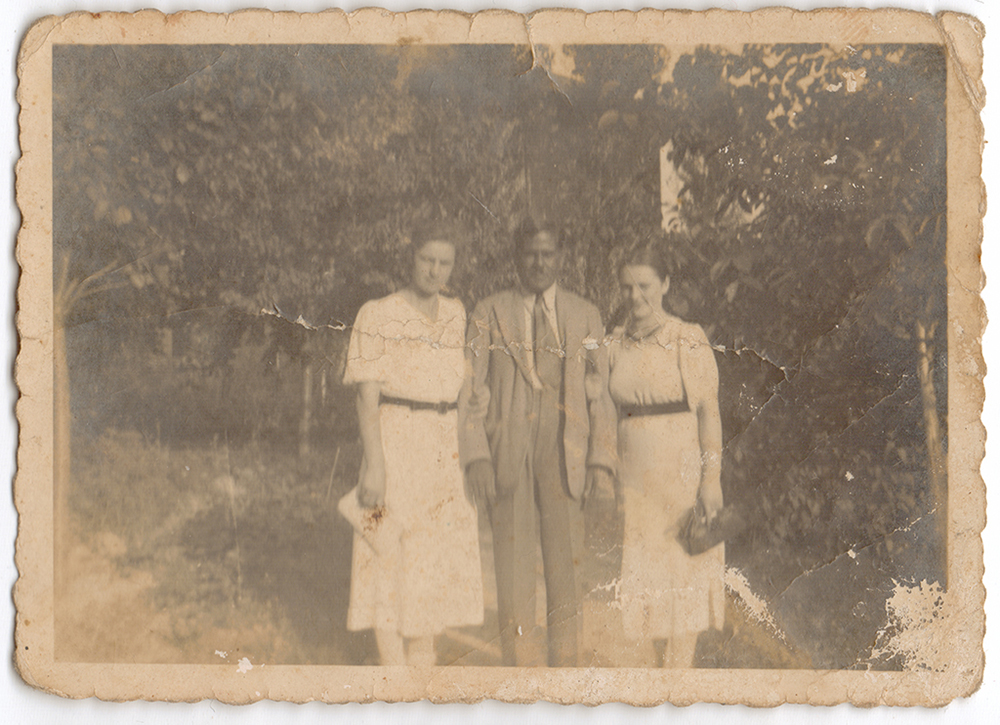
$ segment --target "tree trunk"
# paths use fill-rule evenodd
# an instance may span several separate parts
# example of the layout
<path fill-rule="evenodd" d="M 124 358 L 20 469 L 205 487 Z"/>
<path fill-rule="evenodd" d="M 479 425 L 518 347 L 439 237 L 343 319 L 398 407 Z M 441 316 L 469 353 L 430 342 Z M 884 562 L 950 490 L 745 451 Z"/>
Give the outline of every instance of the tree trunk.
<path fill-rule="evenodd" d="M 942 450 L 936 395 L 933 378 L 933 345 L 934 325 L 927 329 L 919 320 L 916 324 L 919 355 L 918 374 L 921 388 L 928 460 L 928 469 L 932 509 L 935 513 L 935 529 L 947 553 L 947 483 L 946 460 Z"/>
<path fill-rule="evenodd" d="M 58 614 L 61 594 L 65 594 L 66 577 L 68 573 L 69 550 L 72 540 L 70 529 L 69 500 L 71 473 L 71 422 L 69 373 L 62 311 L 57 308 L 54 312 L 53 346 L 54 368 L 53 492 L 54 598 Z"/>
<path fill-rule="evenodd" d="M 308 456 L 310 452 L 310 441 L 312 410 L 313 365 L 312 361 L 306 361 L 303 366 L 303 377 L 302 414 L 299 429 L 299 453 L 300 457 Z"/>

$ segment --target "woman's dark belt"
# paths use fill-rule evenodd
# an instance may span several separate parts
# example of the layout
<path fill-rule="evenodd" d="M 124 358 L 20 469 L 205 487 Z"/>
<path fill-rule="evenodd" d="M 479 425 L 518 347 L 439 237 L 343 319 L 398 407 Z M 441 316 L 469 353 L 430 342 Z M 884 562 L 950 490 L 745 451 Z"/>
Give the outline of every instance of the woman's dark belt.
<path fill-rule="evenodd" d="M 443 415 L 452 410 L 458 409 L 458 402 L 433 402 L 419 401 L 380 394 L 379 405 L 386 404 L 407 407 L 413 410 L 433 410 Z"/>
<path fill-rule="evenodd" d="M 619 417 L 624 418 L 642 416 L 668 415 L 689 412 L 690 408 L 687 399 L 679 401 L 664 403 L 643 405 L 623 404 L 619 406 Z"/>

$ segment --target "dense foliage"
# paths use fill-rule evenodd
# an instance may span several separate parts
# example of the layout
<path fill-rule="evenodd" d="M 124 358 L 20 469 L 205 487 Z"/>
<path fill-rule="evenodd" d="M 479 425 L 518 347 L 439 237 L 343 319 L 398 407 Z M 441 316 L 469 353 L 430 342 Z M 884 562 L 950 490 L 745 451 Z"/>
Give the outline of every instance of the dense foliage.
<path fill-rule="evenodd" d="M 801 575 L 859 551 L 870 573 L 861 588 L 887 592 L 893 577 L 942 579 L 943 543 L 923 548 L 899 533 L 943 504 L 930 488 L 917 329 L 933 330 L 935 414 L 946 423 L 944 62 L 941 49 L 929 46 L 788 46 L 671 50 L 656 46 L 515 47 L 511 46 L 56 47 L 54 61 L 54 158 L 56 285 L 97 275 L 117 282 L 63 311 L 79 433 L 128 426 L 176 441 L 213 437 L 276 438 L 293 429 L 302 405 L 319 405 L 314 437 L 352 436 L 349 399 L 338 386 L 344 334 L 360 304 L 402 283 L 410 229 L 427 216 L 459 217 L 471 231 L 452 288 L 468 304 L 515 281 L 508 235 L 526 213 L 562 228 L 570 252 L 564 279 L 614 320 L 620 307 L 614 273 L 626 249 L 655 237 L 660 223 L 660 153 L 664 145 L 682 183 L 676 229 L 668 236 L 675 270 L 669 302 L 676 314 L 703 324 L 719 351 L 727 495 L 754 523 L 728 555 L 765 597 L 790 602 L 801 622 L 809 605 L 793 595 Z M 859 614 L 847 612 L 810 625 L 815 633 Z M 821 665 L 846 666 L 836 655 L 814 654 Z M 316 387 L 315 403 L 303 402 L 302 385 Z"/>

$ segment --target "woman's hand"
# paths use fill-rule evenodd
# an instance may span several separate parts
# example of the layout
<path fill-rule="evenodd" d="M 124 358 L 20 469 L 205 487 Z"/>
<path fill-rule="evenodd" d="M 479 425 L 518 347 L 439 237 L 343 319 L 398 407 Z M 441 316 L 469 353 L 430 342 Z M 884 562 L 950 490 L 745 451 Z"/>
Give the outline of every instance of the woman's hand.
<path fill-rule="evenodd" d="M 625 497 L 624 486 L 620 479 L 616 475 L 614 483 L 614 495 L 616 507 L 616 515 L 620 517 L 623 515 L 624 509 Z"/>
<path fill-rule="evenodd" d="M 386 486 L 385 459 L 382 444 L 379 411 L 380 383 L 367 381 L 358 384 L 357 405 L 360 433 L 363 450 L 363 458 L 359 481 L 358 500 L 362 507 L 371 508 L 384 505 Z"/>
<path fill-rule="evenodd" d="M 711 521 L 723 507 L 724 503 L 721 482 L 717 477 L 711 484 L 703 479 L 699 492 L 699 496 L 704 509 L 707 520 Z"/>
<path fill-rule="evenodd" d="M 581 495 L 581 509 L 585 508 L 588 501 L 592 499 L 599 490 L 611 490 L 616 492 L 616 501 L 617 499 L 617 488 L 614 475 L 610 470 L 602 466 L 588 466 L 586 470 L 585 485 Z"/>
<path fill-rule="evenodd" d="M 380 456 L 373 456 L 374 461 L 370 461 L 366 453 L 362 465 L 358 493 L 359 503 L 362 507 L 371 508 L 383 506 L 385 502 L 386 479 L 384 458 Z"/>

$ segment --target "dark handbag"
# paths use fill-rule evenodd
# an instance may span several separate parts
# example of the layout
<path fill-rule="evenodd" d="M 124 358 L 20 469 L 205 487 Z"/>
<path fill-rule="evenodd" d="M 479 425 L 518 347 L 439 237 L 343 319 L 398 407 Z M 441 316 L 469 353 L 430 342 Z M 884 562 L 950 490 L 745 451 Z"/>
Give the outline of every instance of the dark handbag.
<path fill-rule="evenodd" d="M 707 629 L 700 632 L 697 637 L 692 666 L 698 668 L 727 668 L 727 646 L 732 640 L 733 633 L 731 627 L 727 630 L 720 629 L 712 623 Z"/>
<path fill-rule="evenodd" d="M 700 555 L 719 544 L 740 534 L 746 528 L 746 523 L 733 506 L 724 506 L 711 520 L 707 519 L 703 506 L 700 501 L 682 517 L 677 537 L 678 541 L 689 555 L 694 556 Z"/>

